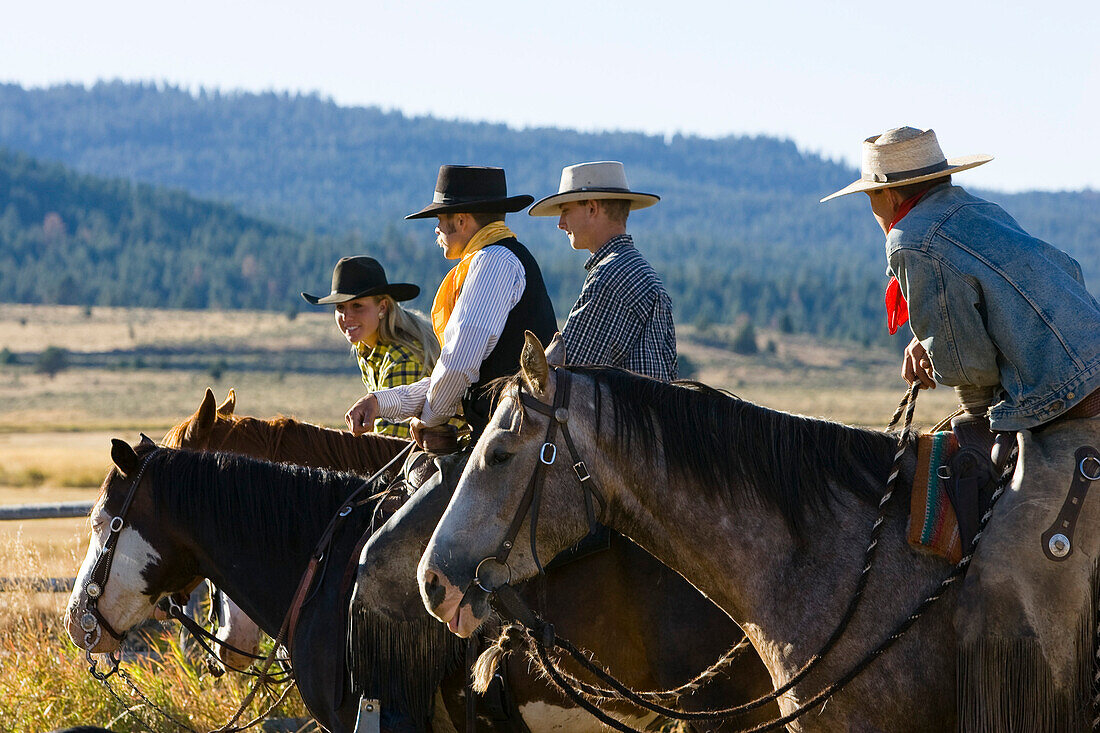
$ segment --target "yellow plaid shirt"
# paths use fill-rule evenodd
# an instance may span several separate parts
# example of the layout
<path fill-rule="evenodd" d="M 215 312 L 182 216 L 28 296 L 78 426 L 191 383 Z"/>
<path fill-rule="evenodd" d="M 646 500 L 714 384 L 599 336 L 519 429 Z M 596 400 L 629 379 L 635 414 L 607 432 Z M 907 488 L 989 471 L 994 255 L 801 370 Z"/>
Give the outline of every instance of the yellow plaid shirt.
<path fill-rule="evenodd" d="M 368 345 L 361 343 L 357 345 L 357 360 L 361 370 L 363 382 L 369 392 L 387 388 L 415 383 L 425 376 L 422 362 L 407 347 L 380 342 L 372 349 Z M 389 421 L 383 418 L 376 418 L 373 430 L 378 433 L 407 439 L 411 438 L 409 423 Z"/>

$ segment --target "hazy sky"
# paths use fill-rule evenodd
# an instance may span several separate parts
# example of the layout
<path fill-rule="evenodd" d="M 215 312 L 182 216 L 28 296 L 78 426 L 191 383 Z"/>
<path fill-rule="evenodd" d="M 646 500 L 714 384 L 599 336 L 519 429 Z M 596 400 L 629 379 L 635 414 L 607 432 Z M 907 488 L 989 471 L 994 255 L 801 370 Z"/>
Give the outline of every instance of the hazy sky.
<path fill-rule="evenodd" d="M 0 80 L 33 86 L 114 78 L 165 81 L 196 88 L 317 91 L 343 105 L 378 105 L 412 114 L 535 125 L 706 135 L 765 134 L 791 138 L 802 148 L 857 164 L 861 139 L 901 124 L 935 128 L 948 157 L 984 152 L 997 156 L 992 163 L 961 175 L 959 182 L 1003 190 L 1100 188 L 1100 0 L 1040 3 L 1033 0 L 888 2 L 636 0 L 629 2 L 397 2 L 188 0 L 184 2 L 39 2 L 5 3 L 0 22 Z"/>

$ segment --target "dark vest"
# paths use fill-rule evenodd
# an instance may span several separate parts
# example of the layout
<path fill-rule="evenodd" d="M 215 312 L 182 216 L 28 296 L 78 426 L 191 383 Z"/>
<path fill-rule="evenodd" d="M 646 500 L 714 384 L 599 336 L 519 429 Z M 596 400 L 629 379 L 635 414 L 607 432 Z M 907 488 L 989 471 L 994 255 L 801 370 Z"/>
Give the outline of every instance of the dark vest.
<path fill-rule="evenodd" d="M 505 247 L 516 256 L 524 268 L 526 285 L 520 299 L 510 312 L 498 341 L 493 350 L 481 364 L 478 381 L 467 390 L 463 398 L 464 417 L 472 428 L 475 439 L 481 434 L 488 423 L 492 406 L 484 388 L 487 383 L 499 377 L 512 375 L 518 372 L 520 355 L 525 341 L 525 331 L 531 331 L 547 346 L 557 330 L 557 325 L 553 307 L 545 286 L 539 266 L 529 251 L 513 237 L 493 243 Z"/>

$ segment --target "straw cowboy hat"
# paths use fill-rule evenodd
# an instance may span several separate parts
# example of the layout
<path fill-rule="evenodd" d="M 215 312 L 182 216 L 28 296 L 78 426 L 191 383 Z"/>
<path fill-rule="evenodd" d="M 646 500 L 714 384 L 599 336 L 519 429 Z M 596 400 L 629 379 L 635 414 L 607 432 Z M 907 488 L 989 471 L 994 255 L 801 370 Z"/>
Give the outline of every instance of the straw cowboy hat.
<path fill-rule="evenodd" d="M 377 260 L 364 256 L 340 258 L 333 271 L 331 291 L 329 295 L 322 297 L 301 293 L 302 297 L 312 305 L 340 304 L 362 297 L 370 296 L 389 295 L 396 301 L 403 301 L 415 298 L 421 290 L 416 284 L 402 283 L 389 283 L 383 268 Z"/>
<path fill-rule="evenodd" d="M 623 163 L 615 161 L 599 161 L 571 165 L 563 169 L 558 192 L 542 199 L 533 205 L 529 212 L 530 216 L 555 216 L 559 214 L 561 205 L 569 202 L 596 199 L 609 199 L 630 200 L 630 210 L 645 208 L 656 204 L 660 199 L 658 195 L 631 191 L 627 183 Z"/>
<path fill-rule="evenodd" d="M 821 202 L 852 193 L 906 185 L 945 176 L 983 164 L 993 159 L 992 155 L 978 154 L 947 160 L 932 129 L 924 131 L 910 127 L 900 127 L 866 139 L 863 143 L 862 152 L 861 179 L 822 199 Z"/>
<path fill-rule="evenodd" d="M 504 169 L 497 167 L 442 165 L 439 170 L 432 203 L 417 212 L 407 215 L 404 219 L 417 219 L 428 218 L 447 213 L 513 213 L 525 208 L 535 199 L 528 195 L 508 196 Z"/>

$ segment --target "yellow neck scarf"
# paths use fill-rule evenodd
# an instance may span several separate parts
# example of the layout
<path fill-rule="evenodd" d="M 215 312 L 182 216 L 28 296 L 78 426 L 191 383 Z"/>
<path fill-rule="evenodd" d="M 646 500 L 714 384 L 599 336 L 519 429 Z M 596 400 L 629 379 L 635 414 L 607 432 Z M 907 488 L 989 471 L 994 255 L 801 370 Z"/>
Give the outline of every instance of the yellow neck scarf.
<path fill-rule="evenodd" d="M 458 263 L 444 278 L 436 294 L 431 311 L 432 327 L 442 347 L 444 339 L 444 330 L 460 293 L 465 278 L 475 253 L 485 247 L 507 238 L 514 237 L 513 233 L 501 220 L 489 224 L 480 229 L 471 239 L 464 250 L 461 258 Z"/>

